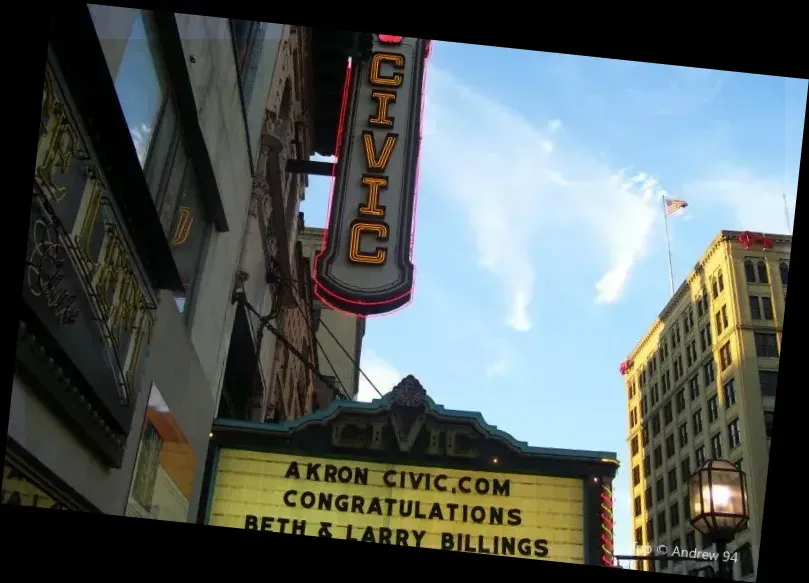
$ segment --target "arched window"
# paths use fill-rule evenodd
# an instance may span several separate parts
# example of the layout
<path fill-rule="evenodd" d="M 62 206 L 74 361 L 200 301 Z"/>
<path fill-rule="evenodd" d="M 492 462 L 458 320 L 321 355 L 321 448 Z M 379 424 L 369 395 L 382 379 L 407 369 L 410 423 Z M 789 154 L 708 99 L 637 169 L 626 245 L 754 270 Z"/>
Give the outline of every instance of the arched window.
<path fill-rule="evenodd" d="M 788 282 L 788 278 L 789 268 L 788 264 L 782 261 L 779 266 L 780 276 L 781 282 L 783 286 L 787 286 Z"/>
<path fill-rule="evenodd" d="M 768 276 L 767 267 L 764 261 L 758 261 L 758 278 L 760 283 L 769 283 Z"/>
<path fill-rule="evenodd" d="M 755 275 L 755 271 L 754 267 L 753 262 L 749 260 L 745 260 L 744 265 L 745 275 L 747 283 L 755 283 L 756 280 Z"/>

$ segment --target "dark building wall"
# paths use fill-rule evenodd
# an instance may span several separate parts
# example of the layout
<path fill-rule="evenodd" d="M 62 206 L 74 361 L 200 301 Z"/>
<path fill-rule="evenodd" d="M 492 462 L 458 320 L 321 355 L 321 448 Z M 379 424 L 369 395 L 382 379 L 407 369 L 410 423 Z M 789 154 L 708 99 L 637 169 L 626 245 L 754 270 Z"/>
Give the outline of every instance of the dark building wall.
<path fill-rule="evenodd" d="M 137 396 L 120 469 L 111 468 L 82 442 L 55 409 L 45 403 L 21 376 L 14 376 L 8 435 L 102 512 L 122 515 L 127 509 L 133 474 L 146 458 L 141 440 L 147 408 L 155 387 L 185 438 L 196 462 L 187 516 L 195 516 L 211 421 L 215 415 L 236 308 L 231 301 L 247 216 L 260 129 L 277 52 L 279 25 L 267 25 L 258 40 L 261 50 L 254 51 L 252 89 L 247 112 L 243 107 L 229 20 L 187 15 L 163 15 L 162 28 L 174 29 L 175 51 L 156 52 L 165 93 L 172 95 L 185 152 L 183 176 L 195 176 L 196 185 L 181 189 L 180 198 L 193 189 L 198 199 L 177 202 L 187 208 L 198 225 L 205 225 L 194 247 L 194 269 L 184 267 L 191 253 L 184 250 L 180 216 L 162 213 L 169 206 L 153 189 L 152 194 L 178 269 L 189 285 L 183 301 L 174 292 L 156 289 L 155 323 L 136 384 Z M 126 64 L 127 38 L 140 11 L 110 6 L 90 6 L 92 17 L 112 79 Z M 148 163 L 144 170 L 149 185 L 171 183 L 173 172 L 182 167 L 179 156 L 171 155 L 173 162 L 164 169 L 166 180 L 150 182 Z M 160 34 L 157 44 L 171 45 L 172 35 Z M 153 129 L 153 148 L 160 138 L 161 121 Z M 177 60 L 185 61 L 185 72 L 176 73 Z"/>

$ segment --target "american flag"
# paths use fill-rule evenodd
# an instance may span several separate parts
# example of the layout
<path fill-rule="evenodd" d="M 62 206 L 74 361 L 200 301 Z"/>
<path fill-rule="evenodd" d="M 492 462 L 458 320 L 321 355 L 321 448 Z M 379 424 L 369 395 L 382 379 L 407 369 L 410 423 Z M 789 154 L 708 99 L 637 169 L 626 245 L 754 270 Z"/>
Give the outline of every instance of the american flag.
<path fill-rule="evenodd" d="M 686 208 L 688 205 L 687 201 L 665 198 L 665 209 L 666 215 L 671 215 L 682 209 Z"/>

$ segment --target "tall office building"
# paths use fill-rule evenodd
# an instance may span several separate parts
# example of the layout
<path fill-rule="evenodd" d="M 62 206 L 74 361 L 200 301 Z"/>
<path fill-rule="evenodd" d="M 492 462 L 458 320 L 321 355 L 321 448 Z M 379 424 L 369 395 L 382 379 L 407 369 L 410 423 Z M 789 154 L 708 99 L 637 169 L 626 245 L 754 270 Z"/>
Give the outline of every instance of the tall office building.
<path fill-rule="evenodd" d="M 721 231 L 622 366 L 628 393 L 629 431 L 634 539 L 639 548 L 654 549 L 660 544 L 687 549 L 713 549 L 713 543 L 690 526 L 687 482 L 690 476 L 706 459 L 727 459 L 739 465 L 747 475 L 750 515 L 748 526 L 727 549 L 736 553 L 733 567 L 736 580 L 754 580 L 761 529 L 789 266 L 791 237 Z M 660 560 L 635 566 L 639 569 L 688 574 L 705 567 L 703 563 Z"/>

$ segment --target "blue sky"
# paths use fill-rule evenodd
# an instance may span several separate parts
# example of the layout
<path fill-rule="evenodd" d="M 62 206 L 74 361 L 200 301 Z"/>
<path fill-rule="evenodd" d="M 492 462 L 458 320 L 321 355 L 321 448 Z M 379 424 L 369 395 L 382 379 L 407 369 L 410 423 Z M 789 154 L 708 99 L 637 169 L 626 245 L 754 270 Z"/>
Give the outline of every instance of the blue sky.
<path fill-rule="evenodd" d="M 617 368 L 668 300 L 669 286 L 660 192 L 689 202 L 686 212 L 669 220 L 675 279 L 678 284 L 721 228 L 787 233 L 783 194 L 793 217 L 807 92 L 807 81 L 438 42 L 434 44 L 429 71 L 415 246 L 416 284 L 414 302 L 403 311 L 368 320 L 361 366 L 383 392 L 408 373 L 417 376 L 434 400 L 450 408 L 481 411 L 488 422 L 535 446 L 615 451 L 623 461 L 628 455 L 625 389 Z M 623 466 L 615 486 L 617 552 L 632 553 L 627 467 Z M 313 177 L 302 206 L 307 226 L 324 226 L 330 180 Z M 360 399 L 369 400 L 376 394 L 364 383 Z"/>

